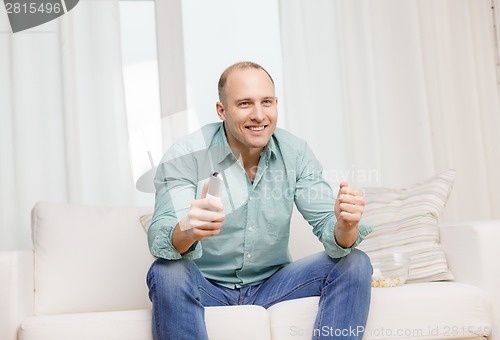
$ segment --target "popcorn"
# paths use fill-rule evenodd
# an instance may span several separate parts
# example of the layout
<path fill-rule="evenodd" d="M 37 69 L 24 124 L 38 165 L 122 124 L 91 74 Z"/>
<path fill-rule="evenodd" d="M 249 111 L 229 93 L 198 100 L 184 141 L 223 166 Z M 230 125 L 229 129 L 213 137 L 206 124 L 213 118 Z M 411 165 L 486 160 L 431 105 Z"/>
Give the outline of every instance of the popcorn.
<path fill-rule="evenodd" d="M 383 276 L 378 276 L 376 277 L 372 277 L 372 282 L 371 286 L 377 288 L 388 288 L 401 286 L 404 282 L 404 277 L 388 278 L 387 278 Z"/>

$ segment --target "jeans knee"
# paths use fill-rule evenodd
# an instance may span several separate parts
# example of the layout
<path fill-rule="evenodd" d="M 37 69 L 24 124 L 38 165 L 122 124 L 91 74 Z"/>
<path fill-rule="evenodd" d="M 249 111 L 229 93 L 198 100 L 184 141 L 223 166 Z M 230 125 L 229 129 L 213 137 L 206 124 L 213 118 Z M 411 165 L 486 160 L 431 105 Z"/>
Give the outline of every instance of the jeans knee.
<path fill-rule="evenodd" d="M 150 290 L 156 290 L 159 286 L 161 287 L 160 291 L 173 290 L 180 287 L 184 287 L 189 284 L 189 282 L 193 280 L 192 272 L 196 266 L 193 261 L 185 259 L 177 260 L 170 260 L 158 259 L 153 262 L 147 274 L 147 284 Z"/>
<path fill-rule="evenodd" d="M 370 259 L 367 254 L 360 250 L 355 248 L 351 252 L 346 258 L 348 261 L 349 269 L 355 277 L 357 277 L 360 282 L 365 282 L 371 285 L 371 279 L 373 271 Z"/>

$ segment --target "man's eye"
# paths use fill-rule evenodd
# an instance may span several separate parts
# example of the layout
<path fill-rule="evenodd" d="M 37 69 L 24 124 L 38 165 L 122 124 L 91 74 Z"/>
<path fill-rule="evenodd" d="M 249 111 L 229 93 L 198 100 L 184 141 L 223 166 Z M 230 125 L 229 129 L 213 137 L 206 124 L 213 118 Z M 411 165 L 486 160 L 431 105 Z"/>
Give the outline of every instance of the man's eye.
<path fill-rule="evenodd" d="M 249 102 L 242 102 L 241 101 L 240 106 L 248 106 L 249 104 Z"/>
<path fill-rule="evenodd" d="M 264 104 L 268 105 L 272 104 L 272 101 L 270 100 L 266 100 L 265 99 Z"/>

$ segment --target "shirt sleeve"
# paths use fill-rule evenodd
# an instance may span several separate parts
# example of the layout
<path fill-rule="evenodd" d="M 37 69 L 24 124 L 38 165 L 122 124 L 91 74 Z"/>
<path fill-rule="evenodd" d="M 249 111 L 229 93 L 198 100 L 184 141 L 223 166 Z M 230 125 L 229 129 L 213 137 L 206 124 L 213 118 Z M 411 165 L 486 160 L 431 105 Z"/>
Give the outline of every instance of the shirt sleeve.
<path fill-rule="evenodd" d="M 337 244 L 334 235 L 334 229 L 337 222 L 334 211 L 335 200 L 336 198 L 329 184 L 322 176 L 323 168 L 310 149 L 306 142 L 302 152 L 299 156 L 297 170 L 296 186 L 294 199 L 297 207 L 300 212 L 305 219 L 313 228 L 313 232 L 322 243 L 328 255 L 333 258 L 339 258 L 347 255 L 372 231 L 372 227 L 360 221 L 358 225 L 358 237 L 354 244 L 348 248 L 344 248 Z"/>
<path fill-rule="evenodd" d="M 191 202 L 196 198 L 197 182 L 197 177 L 194 157 L 188 152 L 184 152 L 178 145 L 174 145 L 167 153 L 162 160 L 158 167 L 154 181 L 156 189 L 155 202 L 155 208 L 150 227 L 148 231 L 148 242 L 150 250 L 153 256 L 169 260 L 175 260 L 183 258 L 194 259 L 201 257 L 202 253 L 201 242 L 195 242 L 186 253 L 180 254 L 173 245 L 172 240 L 173 231 L 178 222 L 187 215 Z"/>

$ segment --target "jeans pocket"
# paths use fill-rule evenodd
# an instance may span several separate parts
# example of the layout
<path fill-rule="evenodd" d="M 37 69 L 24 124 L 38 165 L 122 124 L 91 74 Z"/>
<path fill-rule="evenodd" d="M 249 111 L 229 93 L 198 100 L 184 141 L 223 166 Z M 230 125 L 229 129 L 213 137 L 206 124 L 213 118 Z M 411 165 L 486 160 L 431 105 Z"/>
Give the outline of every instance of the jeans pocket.
<path fill-rule="evenodd" d="M 200 300 L 201 304 L 205 307 L 220 306 L 228 306 L 229 304 L 225 301 L 224 301 L 212 294 L 207 290 L 203 287 L 201 286 L 199 287 L 200 295 Z"/>

